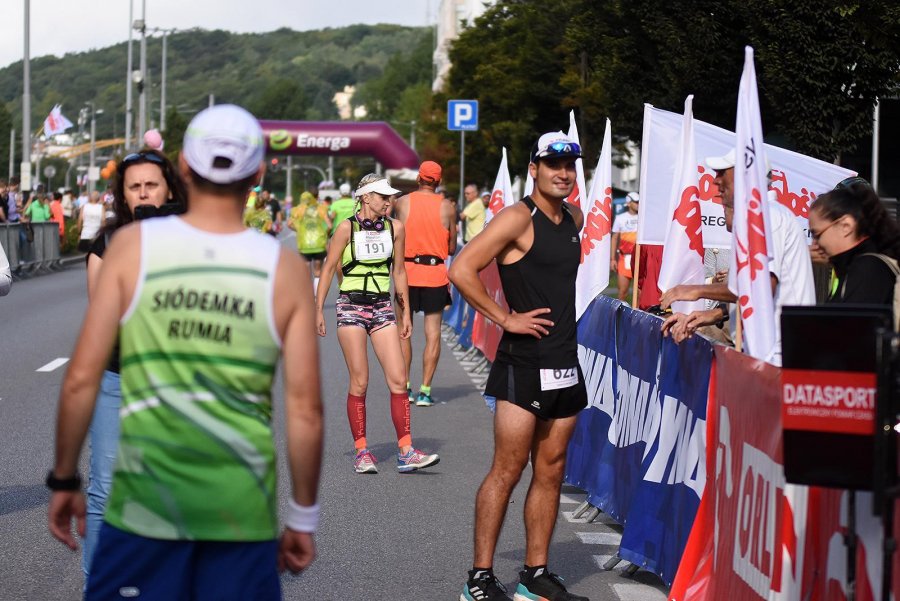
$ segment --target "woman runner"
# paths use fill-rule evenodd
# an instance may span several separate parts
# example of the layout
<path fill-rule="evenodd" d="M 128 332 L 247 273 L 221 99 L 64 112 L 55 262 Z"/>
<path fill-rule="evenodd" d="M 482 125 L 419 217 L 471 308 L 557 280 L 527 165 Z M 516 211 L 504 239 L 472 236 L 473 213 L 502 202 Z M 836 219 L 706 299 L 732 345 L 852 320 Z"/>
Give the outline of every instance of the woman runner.
<path fill-rule="evenodd" d="M 368 363 L 366 337 L 370 337 L 390 391 L 392 420 L 396 431 L 399 448 L 397 466 L 399 472 L 405 473 L 436 465 L 439 461 L 438 454 L 426 454 L 412 447 L 410 431 L 410 415 L 406 385 L 407 375 L 399 338 L 409 338 L 411 331 L 411 319 L 408 301 L 408 288 L 404 261 L 394 261 L 395 256 L 403 257 L 405 235 L 402 223 L 385 216 L 390 204 L 391 196 L 398 193 L 383 175 L 369 174 L 362 178 L 354 195 L 358 201 L 358 211 L 338 225 L 330 245 L 317 290 L 317 333 L 324 338 L 326 331 L 323 310 L 335 269 L 339 261 L 344 275 L 336 305 L 337 321 L 337 335 L 349 370 L 349 389 L 347 399 L 347 412 L 356 451 L 354 465 L 356 473 L 377 473 L 375 459 L 367 449 L 365 400 L 368 382 Z M 395 286 L 395 299 L 401 312 L 399 337 L 390 295 L 391 279 Z"/>

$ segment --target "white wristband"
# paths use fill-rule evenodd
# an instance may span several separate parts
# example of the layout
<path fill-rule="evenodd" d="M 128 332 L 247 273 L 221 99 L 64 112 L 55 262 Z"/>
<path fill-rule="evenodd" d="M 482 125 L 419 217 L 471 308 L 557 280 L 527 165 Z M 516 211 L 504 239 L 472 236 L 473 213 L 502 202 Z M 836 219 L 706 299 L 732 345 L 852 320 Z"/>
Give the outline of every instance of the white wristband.
<path fill-rule="evenodd" d="M 316 532 L 318 526 L 320 507 L 318 503 L 312 506 L 302 506 L 298 504 L 291 498 L 288 503 L 288 511 L 286 517 L 286 525 L 289 529 L 300 532 L 311 533 Z"/>

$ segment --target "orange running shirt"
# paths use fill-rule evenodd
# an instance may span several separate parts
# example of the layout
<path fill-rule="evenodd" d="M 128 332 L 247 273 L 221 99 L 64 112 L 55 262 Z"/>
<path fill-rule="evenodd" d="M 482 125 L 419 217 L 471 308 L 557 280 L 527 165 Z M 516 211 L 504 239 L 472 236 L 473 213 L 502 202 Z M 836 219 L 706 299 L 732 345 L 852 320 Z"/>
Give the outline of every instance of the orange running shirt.
<path fill-rule="evenodd" d="M 405 257 L 410 259 L 418 255 L 438 256 L 446 261 L 449 253 L 449 230 L 443 225 L 441 217 L 442 196 L 431 192 L 417 191 L 409 194 L 409 208 L 406 223 L 406 240 Z M 435 265 L 422 265 L 407 261 L 405 264 L 410 286 L 425 287 L 437 287 L 449 285 L 449 281 L 446 263 Z"/>

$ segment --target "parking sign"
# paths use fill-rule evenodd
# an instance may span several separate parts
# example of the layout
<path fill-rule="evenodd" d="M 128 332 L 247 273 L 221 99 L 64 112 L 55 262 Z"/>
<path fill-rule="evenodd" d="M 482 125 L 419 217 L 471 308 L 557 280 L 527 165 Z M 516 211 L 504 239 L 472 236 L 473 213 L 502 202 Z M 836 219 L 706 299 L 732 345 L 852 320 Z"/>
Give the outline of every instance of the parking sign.
<path fill-rule="evenodd" d="M 448 100 L 448 130 L 455 131 L 474 131 L 478 130 L 478 100 Z"/>

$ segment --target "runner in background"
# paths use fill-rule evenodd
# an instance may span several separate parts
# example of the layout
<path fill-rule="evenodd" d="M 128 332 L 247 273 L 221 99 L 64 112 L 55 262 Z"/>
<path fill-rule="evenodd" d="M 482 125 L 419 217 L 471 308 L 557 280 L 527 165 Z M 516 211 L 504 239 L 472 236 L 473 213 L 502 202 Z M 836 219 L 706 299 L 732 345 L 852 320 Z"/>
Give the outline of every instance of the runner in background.
<path fill-rule="evenodd" d="M 630 192 L 626 197 L 626 211 L 616 216 L 612 229 L 611 244 L 611 254 L 610 269 L 617 273 L 618 300 L 627 302 L 630 283 L 633 279 L 634 257 L 638 225 L 639 196 L 638 192 Z"/>
<path fill-rule="evenodd" d="M 418 394 L 414 399 L 409 385 L 409 400 L 418 406 L 431 407 L 434 403 L 431 391 L 431 384 L 439 361 L 441 348 L 441 326 L 442 312 L 451 302 L 446 263 L 447 257 L 455 253 L 457 244 L 457 220 L 455 204 L 435 191 L 441 180 L 441 166 L 433 161 L 426 161 L 421 164 L 417 178 L 418 190 L 398 199 L 394 206 L 395 215 L 404 225 L 408 235 L 405 253 L 405 259 L 408 275 L 411 312 L 424 312 L 425 347 L 422 357 L 422 383 Z M 402 341 L 403 351 L 407 366 L 407 374 L 411 372 L 412 356 L 411 340 L 407 338 Z"/>
<path fill-rule="evenodd" d="M 312 271 L 314 279 L 314 289 L 317 287 L 322 267 L 322 263 L 325 258 L 328 244 L 328 233 L 331 228 L 330 215 L 325 204 L 317 202 L 310 192 L 304 192 L 298 205 L 291 209 L 288 223 L 288 227 L 296 232 L 296 236 L 298 251 L 312 266 Z"/>
<path fill-rule="evenodd" d="M 360 201 L 359 212 L 339 223 L 331 243 L 316 298 L 317 333 L 324 337 L 326 333 L 324 307 L 336 265 L 340 262 L 344 276 L 336 305 L 338 338 L 349 370 L 349 389 L 347 399 L 347 411 L 355 449 L 354 469 L 358 473 L 377 473 L 375 457 L 369 452 L 366 436 L 366 395 L 368 383 L 367 336 L 371 341 L 385 376 L 390 393 L 391 414 L 398 441 L 398 472 L 405 473 L 435 465 L 440 461 L 438 455 L 425 453 L 413 448 L 410 430 L 410 411 L 406 386 L 406 368 L 399 341 L 410 337 L 411 323 L 405 262 L 394 259 L 404 256 L 405 229 L 402 223 L 386 216 L 391 196 L 398 193 L 382 175 L 370 174 L 361 179 L 355 195 Z M 390 294 L 391 281 L 394 285 L 396 303 L 401 312 L 399 334 Z"/>
<path fill-rule="evenodd" d="M 271 232 L 273 223 L 267 201 L 262 194 L 256 196 L 253 207 L 245 209 L 243 217 L 243 222 L 245 226 L 263 233 L 267 234 Z"/>

